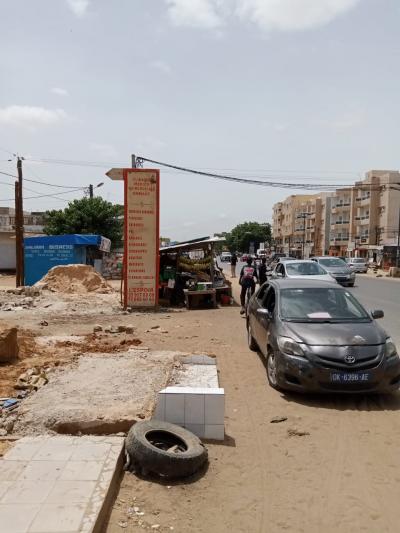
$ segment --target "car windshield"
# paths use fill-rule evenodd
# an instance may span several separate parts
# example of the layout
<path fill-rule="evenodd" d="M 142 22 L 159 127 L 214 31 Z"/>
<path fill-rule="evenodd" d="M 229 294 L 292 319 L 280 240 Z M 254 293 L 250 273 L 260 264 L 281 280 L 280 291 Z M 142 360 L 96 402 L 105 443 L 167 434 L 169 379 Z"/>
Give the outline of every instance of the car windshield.
<path fill-rule="evenodd" d="M 346 266 L 346 263 L 342 260 L 338 258 L 332 258 L 321 258 L 319 261 L 319 262 L 322 266 L 333 267 L 341 267 Z"/>
<path fill-rule="evenodd" d="M 338 288 L 320 287 L 310 288 L 294 289 L 282 289 L 280 292 L 280 314 L 282 319 L 287 321 L 302 322 L 361 322 L 370 321 L 371 319 L 367 312 L 350 292 Z"/>
<path fill-rule="evenodd" d="M 299 262 L 295 263 L 291 263 L 286 265 L 286 271 L 289 276 L 304 276 L 323 275 L 327 275 L 326 271 L 315 262 Z"/>

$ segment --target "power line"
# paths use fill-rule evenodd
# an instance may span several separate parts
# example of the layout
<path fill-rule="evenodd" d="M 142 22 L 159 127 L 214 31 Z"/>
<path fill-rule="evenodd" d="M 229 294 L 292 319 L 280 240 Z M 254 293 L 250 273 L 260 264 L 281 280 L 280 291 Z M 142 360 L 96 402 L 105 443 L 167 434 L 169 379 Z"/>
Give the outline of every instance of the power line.
<path fill-rule="evenodd" d="M 39 198 L 52 197 L 56 198 L 61 195 L 73 193 L 75 193 L 78 191 L 75 189 L 74 189 L 67 191 L 63 191 L 59 193 L 53 194 L 39 194 L 38 196 L 24 197 L 24 200 L 36 199 Z M 10 198 L 6 199 L 0 199 L 1 202 L 12 201 L 15 199 L 13 198 Z M 80 189 L 84 191 L 84 188 Z"/>
<path fill-rule="evenodd" d="M 24 181 L 45 185 L 51 187 L 67 189 L 73 189 L 80 190 L 85 188 L 86 187 L 70 186 L 65 186 L 42 181 L 25 178 L 24 177 Z M 13 178 L 17 178 L 17 176 L 0 170 L 0 174 L 8 176 Z"/>
<path fill-rule="evenodd" d="M 291 188 L 309 190 L 316 190 L 321 188 L 334 190 L 341 187 L 345 187 L 345 185 L 331 184 L 325 184 L 321 186 L 321 184 L 305 184 L 270 181 L 264 181 L 252 179 L 248 179 L 201 171 L 157 161 L 142 157 L 138 157 L 139 162 L 144 162 L 144 161 L 161 166 L 184 172 L 203 176 L 221 180 L 267 187 L 286 188 Z"/>

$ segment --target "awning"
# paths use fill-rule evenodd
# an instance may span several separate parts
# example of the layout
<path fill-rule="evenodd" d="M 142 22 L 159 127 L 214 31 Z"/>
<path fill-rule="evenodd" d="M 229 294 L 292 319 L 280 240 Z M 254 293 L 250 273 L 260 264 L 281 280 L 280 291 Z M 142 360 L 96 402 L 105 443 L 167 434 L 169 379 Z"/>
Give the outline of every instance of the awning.
<path fill-rule="evenodd" d="M 212 238 L 206 238 L 198 240 L 183 242 L 185 243 L 179 243 L 175 245 L 160 248 L 160 253 L 164 253 L 173 252 L 185 249 L 203 249 L 209 245 L 217 243 L 224 242 L 225 238 L 214 237 Z"/>
<path fill-rule="evenodd" d="M 108 239 L 99 235 L 83 234 L 70 234 L 66 235 L 55 235 L 49 236 L 27 237 L 24 240 L 24 246 L 41 245 L 64 245 L 87 246 L 95 246 L 104 251 L 110 251 L 111 241 Z"/>

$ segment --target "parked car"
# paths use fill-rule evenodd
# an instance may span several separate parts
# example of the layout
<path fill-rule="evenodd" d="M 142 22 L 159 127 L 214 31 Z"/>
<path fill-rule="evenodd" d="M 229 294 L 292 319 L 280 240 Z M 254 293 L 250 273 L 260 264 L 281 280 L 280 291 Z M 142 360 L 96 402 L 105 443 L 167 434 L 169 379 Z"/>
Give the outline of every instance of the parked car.
<path fill-rule="evenodd" d="M 333 283 L 337 283 L 336 279 L 317 263 L 310 260 L 289 260 L 278 263 L 271 275 L 272 278 L 306 279 L 309 279 L 323 281 L 329 281 Z"/>
<path fill-rule="evenodd" d="M 232 257 L 231 253 L 229 252 L 222 252 L 220 258 L 221 262 L 230 262 Z"/>
<path fill-rule="evenodd" d="M 283 279 L 264 283 L 249 301 L 247 319 L 248 344 L 251 350 L 259 350 L 266 359 L 268 381 L 273 388 L 297 391 L 342 392 L 394 392 L 400 387 L 400 359 L 394 342 L 375 320 L 384 316 L 383 311 L 379 310 L 368 312 L 347 289 L 329 282 Z"/>
<path fill-rule="evenodd" d="M 356 277 L 354 271 L 341 259 L 337 257 L 329 256 L 312 257 L 311 260 L 318 263 L 329 273 L 342 285 L 352 287 L 354 286 Z"/>
<path fill-rule="evenodd" d="M 362 258 L 348 258 L 347 257 L 346 262 L 351 269 L 355 272 L 360 273 L 367 273 L 368 271 L 368 264 L 366 259 Z"/>
<path fill-rule="evenodd" d="M 282 253 L 274 253 L 270 258 L 269 262 L 272 263 L 277 263 L 280 257 L 286 257 L 286 254 Z"/>

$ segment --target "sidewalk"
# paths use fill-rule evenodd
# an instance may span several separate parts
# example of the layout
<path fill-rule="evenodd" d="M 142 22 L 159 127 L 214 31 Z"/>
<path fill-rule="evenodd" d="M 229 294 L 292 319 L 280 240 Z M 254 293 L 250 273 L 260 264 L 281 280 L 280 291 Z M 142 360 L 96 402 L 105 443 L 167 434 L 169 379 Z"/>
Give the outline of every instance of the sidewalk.
<path fill-rule="evenodd" d="M 388 275 L 388 271 L 383 270 L 378 270 L 376 274 L 375 272 L 369 270 L 368 273 L 364 274 L 357 274 L 357 275 L 365 277 L 383 279 L 395 281 L 399 282 L 400 281 L 400 277 L 396 278 Z"/>

